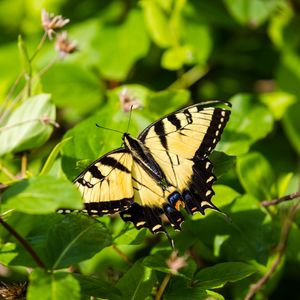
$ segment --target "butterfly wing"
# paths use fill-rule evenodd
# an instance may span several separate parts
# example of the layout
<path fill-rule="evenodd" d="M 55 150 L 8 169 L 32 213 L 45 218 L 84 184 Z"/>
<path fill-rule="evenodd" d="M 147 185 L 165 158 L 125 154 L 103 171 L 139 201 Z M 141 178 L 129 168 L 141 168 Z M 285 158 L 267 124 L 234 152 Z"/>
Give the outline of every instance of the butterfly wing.
<path fill-rule="evenodd" d="M 212 185 L 215 180 L 212 170 L 212 166 L 207 157 L 219 140 L 230 114 L 229 110 L 211 107 L 204 107 L 200 104 L 188 107 L 171 114 L 150 125 L 137 138 L 143 143 L 146 157 L 141 164 L 129 149 L 120 148 L 105 155 L 96 161 L 78 176 L 74 182 L 82 194 L 87 212 L 92 215 L 112 214 L 118 212 L 125 221 L 132 221 L 137 228 L 147 227 L 153 232 L 164 231 L 160 215 L 165 213 L 171 224 L 175 229 L 179 229 L 184 218 L 180 212 L 181 205 L 191 214 L 197 211 L 204 213 L 205 208 L 212 208 L 217 209 L 210 200 L 213 194 Z M 155 160 L 165 180 L 159 180 L 145 170 L 145 163 L 151 169 L 147 162 Z"/>
<path fill-rule="evenodd" d="M 167 208 L 166 199 L 172 192 L 172 187 L 166 187 L 164 188 L 147 173 L 141 165 L 134 161 L 132 171 L 132 181 L 134 192 L 134 202 L 129 209 L 120 213 L 121 216 L 124 221 L 130 221 L 134 223 L 135 227 L 139 229 L 143 227 L 149 228 L 149 230 L 153 233 L 161 231 L 166 232 L 162 225 L 162 222 L 160 216 Z M 173 222 L 175 229 L 180 229 L 179 225 L 184 220 L 180 212 L 174 210 L 172 216 L 175 222 Z"/>
<path fill-rule="evenodd" d="M 230 115 L 230 110 L 217 107 L 205 107 L 201 104 L 197 104 L 178 111 L 167 116 L 150 125 L 139 135 L 138 139 L 143 142 L 165 175 L 168 183 L 176 189 L 176 192 L 166 198 L 171 207 L 179 211 L 180 204 L 191 214 L 199 210 L 203 215 L 206 208 L 210 208 L 217 209 L 210 200 L 213 195 L 212 185 L 216 179 L 212 171 L 212 165 L 207 157 L 215 147 L 219 140 Z M 172 224 L 176 226 L 181 225 L 174 221 L 171 215 L 166 214 Z"/>
<path fill-rule="evenodd" d="M 105 155 L 93 163 L 74 180 L 74 183 L 78 188 L 82 195 L 87 213 L 91 215 L 95 215 L 112 214 L 121 211 L 130 207 L 133 202 L 133 190 L 131 172 L 133 162 L 132 155 L 124 148 L 120 148 Z"/>

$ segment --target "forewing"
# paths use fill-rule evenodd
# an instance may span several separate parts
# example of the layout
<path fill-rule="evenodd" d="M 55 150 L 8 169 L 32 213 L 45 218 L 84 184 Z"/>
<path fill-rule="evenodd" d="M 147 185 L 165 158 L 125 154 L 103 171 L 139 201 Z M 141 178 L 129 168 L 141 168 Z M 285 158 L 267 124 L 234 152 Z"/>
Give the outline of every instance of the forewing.
<path fill-rule="evenodd" d="M 131 172 L 133 160 L 131 155 L 125 148 L 120 148 L 120 149 L 110 152 L 93 163 L 74 180 L 74 183 L 78 188 L 82 195 L 87 212 L 91 215 L 95 215 L 112 214 L 128 208 L 133 202 L 133 189 L 131 177 Z"/>
<path fill-rule="evenodd" d="M 149 150 L 151 154 L 161 168 L 165 175 L 169 184 L 173 186 L 182 194 L 186 209 L 192 213 L 196 211 L 204 212 L 207 207 L 216 208 L 210 200 L 214 193 L 212 187 L 215 177 L 212 172 L 212 166 L 207 157 L 215 147 L 219 140 L 230 115 L 230 111 L 226 109 L 211 107 L 204 108 L 200 104 L 191 106 L 167 116 L 156 122 L 148 127 L 140 134 L 139 138 Z"/>

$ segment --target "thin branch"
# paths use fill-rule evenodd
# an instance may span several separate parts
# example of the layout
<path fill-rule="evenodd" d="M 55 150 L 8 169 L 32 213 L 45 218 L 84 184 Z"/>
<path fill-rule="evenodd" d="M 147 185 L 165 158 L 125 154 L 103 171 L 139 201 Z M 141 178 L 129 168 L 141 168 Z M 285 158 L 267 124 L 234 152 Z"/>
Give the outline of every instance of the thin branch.
<path fill-rule="evenodd" d="M 5 108 L 9 100 L 12 96 L 13 93 L 23 77 L 25 72 L 23 70 L 18 76 L 13 84 L 9 90 L 9 91 L 5 99 L 3 104 L 2 105 L 0 113 L 0 123 L 2 122 L 5 116 L 4 113 Z"/>
<path fill-rule="evenodd" d="M 38 266 L 46 271 L 47 271 L 46 267 L 40 258 L 28 242 L 20 235 L 7 223 L 0 217 L 0 223 L 10 234 L 16 238 L 16 239 L 24 248 L 31 256 Z"/>
<path fill-rule="evenodd" d="M 40 51 L 46 40 L 47 36 L 47 32 L 45 32 L 42 37 L 42 38 L 39 43 L 34 52 L 31 56 L 29 60 L 29 62 L 32 62 L 37 55 L 39 51 Z"/>
<path fill-rule="evenodd" d="M 279 265 L 281 261 L 283 256 L 284 256 L 290 230 L 294 220 L 296 216 L 297 211 L 300 205 L 300 203 L 298 203 L 290 209 L 288 214 L 285 220 L 283 225 L 279 242 L 277 246 L 277 250 L 278 254 L 276 258 L 272 264 L 270 268 L 262 278 L 254 284 L 251 285 L 247 294 L 244 299 L 244 300 L 248 300 L 252 299 L 255 295 L 268 281 L 274 273 Z"/>
<path fill-rule="evenodd" d="M 12 180 L 16 180 L 17 179 L 17 175 L 16 177 L 13 173 L 0 163 L 0 170 L 8 177 Z"/>
<path fill-rule="evenodd" d="M 274 199 L 270 201 L 263 201 L 262 200 L 261 205 L 265 207 L 273 205 L 276 205 L 282 202 L 283 202 L 295 199 L 296 198 L 300 197 L 300 192 L 296 192 L 291 194 L 290 194 L 277 199 Z"/>
<path fill-rule="evenodd" d="M 180 78 L 179 78 L 168 87 L 168 89 L 173 90 L 174 90 L 191 87 L 190 86 L 192 85 L 207 74 L 209 68 L 197 65 L 196 65 L 185 73 L 180 76 Z"/>
<path fill-rule="evenodd" d="M 26 152 L 23 152 L 21 158 L 21 174 L 22 178 L 25 178 L 26 174 L 27 167 L 28 163 L 28 159 L 27 154 Z"/>
<path fill-rule="evenodd" d="M 116 245 L 112 244 L 112 247 L 115 252 L 127 263 L 130 265 L 132 265 L 132 263 L 127 255 L 122 252 Z"/>
<path fill-rule="evenodd" d="M 10 106 L 6 111 L 4 110 L 9 100 L 12 96 L 14 92 L 20 81 L 26 74 L 25 70 L 22 70 L 20 74 L 17 77 L 15 81 L 11 87 L 6 98 L 5 99 L 3 106 L 2 105 L 3 109 L 1 111 L 0 122 L 3 121 L 6 116 L 12 109 L 15 104 L 23 97 L 19 96 L 22 95 L 24 91 L 24 89 L 22 89 L 18 96 L 13 100 Z M 34 52 L 29 59 L 29 65 L 33 61 L 41 49 L 45 42 L 47 37 L 47 33 L 45 32 L 42 37 L 39 43 Z M 29 85 L 30 86 L 31 84 L 31 76 L 30 74 Z M 28 89 L 29 95 L 31 87 L 29 87 Z"/>
<path fill-rule="evenodd" d="M 155 300 L 159 300 L 162 299 L 163 294 L 172 276 L 171 272 L 170 274 L 169 272 L 164 278 L 155 296 Z"/>

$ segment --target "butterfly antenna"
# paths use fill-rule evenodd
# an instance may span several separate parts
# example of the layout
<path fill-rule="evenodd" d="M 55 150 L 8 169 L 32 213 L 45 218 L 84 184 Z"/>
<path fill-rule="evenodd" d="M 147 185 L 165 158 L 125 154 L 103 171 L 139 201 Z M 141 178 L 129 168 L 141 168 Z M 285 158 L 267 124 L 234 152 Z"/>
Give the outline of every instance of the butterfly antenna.
<path fill-rule="evenodd" d="M 126 133 L 128 133 L 131 119 L 133 107 L 133 105 L 130 106 L 129 116 L 128 125 L 127 126 Z"/>
<path fill-rule="evenodd" d="M 99 128 L 111 131 L 119 133 L 123 135 L 123 132 L 122 132 L 118 130 L 109 128 L 99 125 L 96 123 L 96 126 Z"/>

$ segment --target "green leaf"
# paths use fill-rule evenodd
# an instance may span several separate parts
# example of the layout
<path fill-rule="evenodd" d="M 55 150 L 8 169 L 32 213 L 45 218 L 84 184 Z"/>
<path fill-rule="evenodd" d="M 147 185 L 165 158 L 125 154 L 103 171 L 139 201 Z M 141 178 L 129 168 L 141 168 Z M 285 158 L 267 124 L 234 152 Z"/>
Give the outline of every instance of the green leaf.
<path fill-rule="evenodd" d="M 144 0 L 141 3 L 143 10 L 145 20 L 150 35 L 152 39 L 156 44 L 162 48 L 166 48 L 172 45 L 174 42 L 172 38 L 172 33 L 168 18 L 167 13 L 159 3 L 158 1 Z"/>
<path fill-rule="evenodd" d="M 31 300 L 41 299 L 46 300 L 62 300 L 69 299 L 80 300 L 80 287 L 78 281 L 70 273 L 64 272 L 59 272 L 48 274 L 40 269 L 35 269 L 30 275 L 30 282 L 28 288 L 27 295 L 26 299 Z"/>
<path fill-rule="evenodd" d="M 284 174 L 279 178 L 278 183 L 278 197 L 282 197 L 286 195 L 288 193 L 288 189 L 290 184 L 292 181 L 294 174 L 292 172 L 288 172 L 290 173 Z"/>
<path fill-rule="evenodd" d="M 98 33 L 94 41 L 93 46 L 99 51 L 99 56 L 98 65 L 102 74 L 106 79 L 120 81 L 124 80 L 136 62 L 147 54 L 150 44 L 142 16 L 140 11 L 136 9 L 132 9 L 128 12 L 126 20 L 122 24 L 112 25 L 111 23 L 105 24 L 98 29 Z"/>
<path fill-rule="evenodd" d="M 0 261 L 2 265 L 6 266 L 10 264 L 17 256 L 18 254 L 16 250 L 16 244 L 14 243 L 9 242 L 4 244 L 1 243 L 0 250 Z"/>
<path fill-rule="evenodd" d="M 188 62 L 188 58 L 192 56 L 192 51 L 190 47 L 188 46 L 174 46 L 174 47 L 167 49 L 163 54 L 161 63 L 163 68 L 170 70 L 176 70 L 180 69 Z"/>
<path fill-rule="evenodd" d="M 52 94 L 53 101 L 59 108 L 63 108 L 68 112 L 64 117 L 65 119 L 76 120 L 88 113 L 93 112 L 99 105 L 103 99 L 104 89 L 99 83 L 99 79 L 89 70 L 87 68 L 71 62 L 65 63 L 59 63 L 52 67 L 42 78 L 43 89 L 47 92 L 51 92 Z"/>
<path fill-rule="evenodd" d="M 166 263 L 167 259 L 170 257 L 171 253 L 171 251 L 167 251 L 159 251 L 150 256 L 146 257 L 143 261 L 143 264 L 148 267 L 155 270 L 165 273 L 169 274 L 170 272 L 170 270 Z"/>
<path fill-rule="evenodd" d="M 285 116 L 284 114 L 283 121 L 284 129 L 289 140 L 291 144 L 294 148 L 296 152 L 300 155 L 300 124 L 299 120 L 300 108 L 300 102 L 299 100 L 287 110 Z"/>
<path fill-rule="evenodd" d="M 61 150 L 66 143 L 72 138 L 70 137 L 64 139 L 55 146 L 52 150 L 46 161 L 43 166 L 42 170 L 41 170 L 39 175 L 42 176 L 48 174 Z"/>
<path fill-rule="evenodd" d="M 299 92 L 298 86 L 300 83 L 300 58 L 296 52 L 288 49 L 282 53 L 281 60 L 279 61 L 279 65 L 277 71 L 277 79 L 279 88 L 285 92 L 289 93 L 296 96 L 299 100 L 300 94 L 300 90 Z"/>
<path fill-rule="evenodd" d="M 19 152 L 37 147 L 43 144 L 49 137 L 52 131 L 53 123 L 55 120 L 55 107 L 51 101 L 51 98 L 49 94 L 41 94 L 34 96 L 27 99 L 17 108 L 12 112 L 3 124 L 1 124 L 0 133 L 0 138 L 1 142 L 0 147 L 0 156 L 9 152 Z"/>
<path fill-rule="evenodd" d="M 271 93 L 266 93 L 261 95 L 260 98 L 261 102 L 268 106 L 273 115 L 275 119 L 275 120 L 279 120 L 285 115 L 286 111 L 292 104 L 296 102 L 296 99 L 294 95 L 282 92 L 269 92 Z"/>
<path fill-rule="evenodd" d="M 294 223 L 291 228 L 288 239 L 287 247 L 285 252 L 289 261 L 293 261 L 299 263 L 300 261 L 300 255 L 299 251 L 300 243 L 300 231 L 298 226 Z"/>
<path fill-rule="evenodd" d="M 210 290 L 207 290 L 207 294 L 209 299 L 212 298 L 212 300 L 225 300 L 225 297 L 224 299 L 223 295 L 220 294 Z"/>
<path fill-rule="evenodd" d="M 191 50 L 188 54 L 189 54 L 191 62 L 201 64 L 205 64 L 211 53 L 213 45 L 212 33 L 209 26 L 204 23 L 196 22 L 192 18 L 188 18 L 184 21 L 186 21 L 186 30 L 185 43 L 190 46 Z M 196 18 L 198 16 L 193 16 Z"/>
<path fill-rule="evenodd" d="M 179 277 L 172 277 L 168 286 L 164 294 L 164 300 L 180 300 L 184 299 L 195 300 L 203 300 L 208 299 L 207 291 L 206 290 L 201 288 L 202 287 L 194 287 L 196 286 L 191 287 L 191 285 L 190 281 L 183 279 L 185 278 Z"/>
<path fill-rule="evenodd" d="M 273 43 L 279 48 L 283 50 L 284 50 L 288 47 L 292 46 L 293 44 L 290 39 L 290 35 L 286 35 L 285 31 L 293 17 L 293 13 L 292 6 L 287 2 L 283 2 L 281 5 L 280 9 L 280 13 L 276 14 L 274 14 L 270 20 L 268 31 L 268 34 Z"/>
<path fill-rule="evenodd" d="M 214 251 L 214 255 L 215 257 L 219 257 L 220 255 L 221 249 L 223 244 L 228 240 L 230 236 L 228 235 L 216 235 L 214 241 L 214 246 L 213 244 Z"/>
<path fill-rule="evenodd" d="M 239 262 L 227 262 L 223 263 L 220 263 L 213 266 L 205 268 L 201 270 L 195 275 L 194 280 L 196 280 L 198 286 L 204 289 L 213 289 L 223 287 L 226 283 L 238 281 L 251 275 L 257 271 L 257 269 L 251 265 L 245 263 Z"/>
<path fill-rule="evenodd" d="M 212 260 L 214 251 L 219 252 L 219 256 L 229 261 L 236 260 L 252 260 L 260 263 L 265 264 L 269 255 L 270 248 L 274 245 L 277 231 L 273 232 L 274 227 L 271 224 L 271 217 L 267 214 L 266 210 L 262 207 L 257 199 L 250 195 L 246 194 L 237 198 L 229 205 L 222 208 L 231 220 L 230 222 L 221 215 L 214 213 L 209 213 L 206 217 L 196 220 L 184 223 L 184 236 L 188 235 L 189 239 L 186 240 L 185 244 L 191 241 L 196 242 L 210 251 L 210 256 L 206 255 Z M 219 249 L 214 249 L 217 235 L 222 236 L 228 236 L 228 238 L 223 239 Z M 218 207 L 218 201 L 213 201 Z M 200 247 L 196 250 L 201 252 Z M 218 194 L 221 198 L 223 194 Z"/>
<path fill-rule="evenodd" d="M 114 238 L 114 244 L 123 245 L 137 245 L 142 243 L 145 239 L 146 234 L 146 230 L 137 230 L 134 226 L 130 226 L 128 229 L 128 223 L 126 223 L 126 224 L 120 232 Z"/>
<path fill-rule="evenodd" d="M 3 195 L 3 200 L 5 203 L 3 210 L 11 209 L 30 214 L 45 214 L 53 212 L 60 208 L 82 209 L 82 202 L 80 194 L 72 184 L 66 180 L 62 179 L 57 179 L 50 176 L 42 176 L 40 177 L 32 177 L 15 184 L 6 190 Z"/>
<path fill-rule="evenodd" d="M 223 207 L 230 204 L 240 195 L 238 192 L 231 188 L 231 187 L 219 184 L 217 186 L 217 184 L 213 186 L 213 188 L 215 192 L 214 200 L 213 200 L 217 207 Z"/>
<path fill-rule="evenodd" d="M 91 257 L 105 247 L 111 245 L 111 236 L 107 228 L 101 223 L 87 216 L 73 215 L 68 215 L 52 226 L 49 231 L 48 236 L 47 248 L 48 258 L 48 265 L 50 265 L 52 269 L 64 268 L 82 261 Z"/>
<path fill-rule="evenodd" d="M 69 179 L 72 180 L 91 162 L 107 152 L 120 147 L 122 141 L 120 134 L 108 132 L 107 130 L 98 128 L 96 124 L 100 125 L 107 128 L 117 129 L 125 132 L 128 122 L 128 115 L 121 111 L 119 102 L 115 102 L 107 105 L 90 117 L 79 123 L 65 134 L 64 138 L 73 137 L 65 146 L 62 150 L 62 166 L 63 170 Z M 84 161 L 84 167 L 82 163 L 79 169 L 78 162 L 79 160 Z M 134 122 L 131 122 L 131 127 L 134 127 Z"/>
<path fill-rule="evenodd" d="M 232 112 L 228 123 L 222 135 L 221 140 L 217 146 L 216 150 L 224 152 L 229 155 L 240 155 L 248 152 L 249 148 L 252 144 L 266 136 L 273 128 L 273 118 L 270 112 L 262 105 L 253 101 L 249 95 L 240 94 L 233 97 L 231 101 L 232 105 Z"/>
<path fill-rule="evenodd" d="M 151 294 L 151 292 L 156 282 L 156 277 L 154 273 L 151 269 L 144 266 L 138 260 L 131 269 L 126 272 L 116 285 L 117 288 L 121 291 L 123 295 L 123 299 L 128 299 L 135 300 L 144 299 Z"/>
<path fill-rule="evenodd" d="M 242 24 L 246 24 L 254 26 L 258 26 L 262 24 L 273 12 L 283 1 L 281 0 L 263 1 L 265 0 L 224 0 L 225 3 L 229 11 L 236 20 Z"/>
<path fill-rule="evenodd" d="M 276 196 L 272 194 L 272 189 L 275 183 L 275 177 L 271 167 L 269 163 L 261 153 L 255 152 L 251 152 L 248 154 L 237 158 L 237 173 L 240 181 L 247 193 L 254 195 L 257 199 L 262 200 L 269 200 Z"/>
<path fill-rule="evenodd" d="M 229 171 L 230 170 L 234 168 L 236 161 L 236 157 L 227 155 L 225 153 L 217 151 L 213 151 L 211 155 L 210 154 L 210 159 L 214 167 L 214 173 L 217 178 L 221 177 L 223 175 L 227 174 Z"/>
<path fill-rule="evenodd" d="M 186 105 L 190 99 L 190 95 L 189 91 L 184 89 L 179 89 L 181 90 L 171 91 L 166 90 L 159 92 L 155 93 L 151 93 L 148 98 L 148 107 L 149 111 L 155 112 L 159 118 L 163 116 L 168 113 L 170 113 Z"/>
<path fill-rule="evenodd" d="M 90 276 L 85 276 L 81 274 L 77 274 L 75 273 L 71 275 L 79 282 L 80 286 L 81 294 L 86 296 L 90 296 L 107 299 L 117 299 L 115 298 L 121 296 L 121 292 L 114 286 L 110 283 L 105 281 L 102 279 Z"/>

